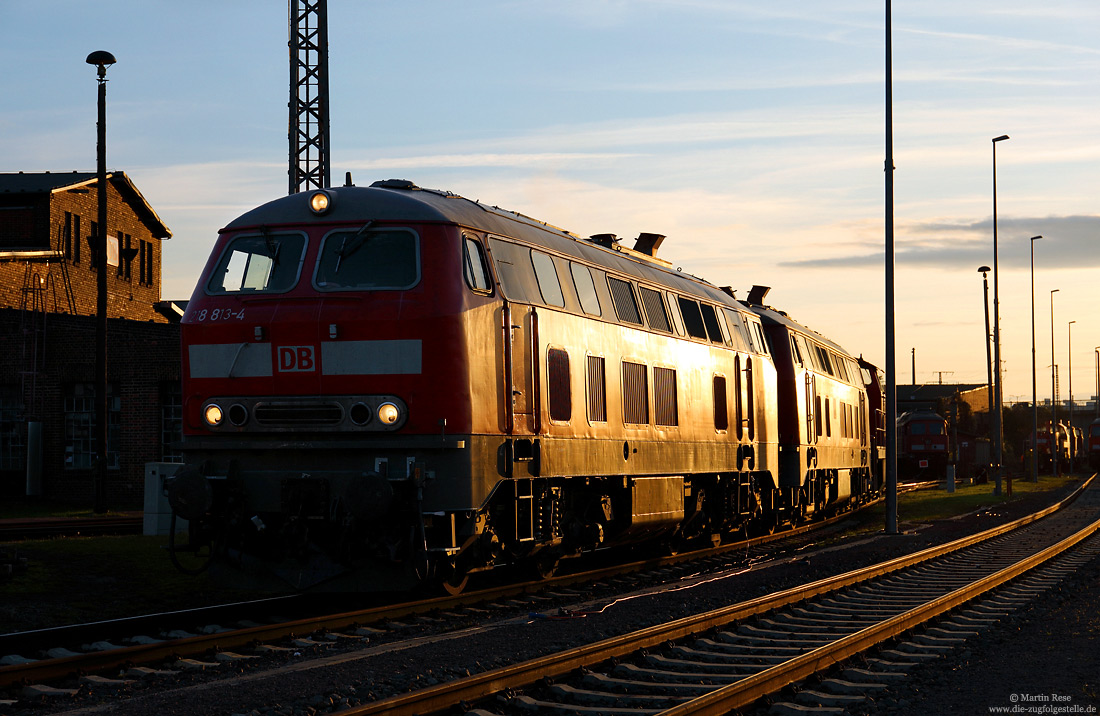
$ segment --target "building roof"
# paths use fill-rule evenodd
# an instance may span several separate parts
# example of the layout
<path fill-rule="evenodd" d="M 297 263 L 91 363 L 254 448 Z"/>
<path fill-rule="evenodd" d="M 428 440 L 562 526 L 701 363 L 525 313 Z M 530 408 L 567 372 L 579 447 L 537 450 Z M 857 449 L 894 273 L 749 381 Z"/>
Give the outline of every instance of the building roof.
<path fill-rule="evenodd" d="M 896 385 L 896 393 L 898 402 L 911 402 L 932 401 L 953 397 L 957 392 L 961 393 L 986 387 L 982 384 L 940 384 L 909 385 Z"/>
<path fill-rule="evenodd" d="M 97 174 L 93 172 L 73 172 L 66 173 L 43 172 L 39 173 L 18 172 L 14 173 L 0 173 L 0 195 L 24 194 L 31 195 L 51 194 L 89 186 L 97 182 Z M 108 179 L 146 222 L 155 238 L 166 239 L 171 238 L 171 232 L 124 171 L 107 172 Z"/>

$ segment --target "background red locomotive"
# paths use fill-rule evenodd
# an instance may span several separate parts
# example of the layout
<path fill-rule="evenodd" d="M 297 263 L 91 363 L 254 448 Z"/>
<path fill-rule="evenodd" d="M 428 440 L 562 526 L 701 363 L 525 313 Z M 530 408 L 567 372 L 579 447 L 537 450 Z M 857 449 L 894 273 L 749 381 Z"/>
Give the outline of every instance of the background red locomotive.
<path fill-rule="evenodd" d="M 587 550 L 645 540 L 716 542 L 738 529 L 767 528 L 869 497 L 882 483 L 877 424 L 881 395 L 878 372 L 785 316 L 676 270 L 654 255 L 663 237 L 644 233 L 630 250 L 608 234 L 585 240 L 550 225 L 453 195 L 394 180 L 288 196 L 255 208 L 223 229 L 183 318 L 184 468 L 168 489 L 174 512 L 191 521 L 191 548 L 209 547 L 215 559 L 304 588 L 391 588 L 429 579 L 459 590 L 468 574 L 506 562 L 527 561 L 548 573 L 561 559 Z"/>
<path fill-rule="evenodd" d="M 902 414 L 896 421 L 898 436 L 898 475 L 906 478 L 941 479 L 946 473 L 946 466 L 950 457 L 950 449 L 946 419 L 931 410 L 914 410 Z"/>
<path fill-rule="evenodd" d="M 1071 433 L 1069 427 L 1065 424 L 1060 422 L 1055 425 L 1054 433 L 1055 439 L 1051 439 L 1051 427 L 1049 423 L 1039 429 L 1036 441 L 1038 457 L 1038 465 L 1040 470 L 1059 471 L 1068 471 L 1070 465 L 1071 445 Z M 1025 440 L 1025 448 L 1030 447 L 1030 440 Z M 1056 465 L 1052 460 L 1052 453 L 1057 461 Z"/>
<path fill-rule="evenodd" d="M 1087 450 L 1089 468 L 1093 470 L 1100 470 L 1100 418 L 1091 422 L 1087 429 L 1086 444 L 1085 450 Z"/>

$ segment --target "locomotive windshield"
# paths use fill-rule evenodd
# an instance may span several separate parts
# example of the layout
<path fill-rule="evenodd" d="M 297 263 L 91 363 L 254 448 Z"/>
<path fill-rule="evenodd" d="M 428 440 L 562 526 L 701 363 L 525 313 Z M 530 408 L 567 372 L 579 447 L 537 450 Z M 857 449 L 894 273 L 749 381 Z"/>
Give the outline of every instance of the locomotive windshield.
<path fill-rule="evenodd" d="M 208 291 L 212 293 L 266 292 L 275 293 L 287 291 L 294 286 L 297 281 L 304 253 L 305 238 L 302 234 L 284 235 L 263 235 L 238 236 L 229 243 L 209 281 Z"/>
<path fill-rule="evenodd" d="M 325 237 L 317 267 L 314 283 L 319 290 L 394 290 L 412 288 L 419 280 L 420 269 L 417 234 L 407 229 L 381 229 L 364 231 L 336 231 Z"/>

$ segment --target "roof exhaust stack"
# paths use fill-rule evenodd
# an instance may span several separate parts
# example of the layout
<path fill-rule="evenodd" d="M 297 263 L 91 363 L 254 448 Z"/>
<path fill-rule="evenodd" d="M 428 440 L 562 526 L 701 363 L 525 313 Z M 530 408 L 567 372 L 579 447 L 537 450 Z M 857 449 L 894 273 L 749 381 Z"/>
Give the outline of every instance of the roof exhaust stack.
<path fill-rule="evenodd" d="M 643 233 L 639 234 L 634 247 L 634 251 L 653 256 L 655 256 L 658 249 L 666 237 L 663 235 L 652 233 Z"/>
<path fill-rule="evenodd" d="M 597 234 L 590 236 L 589 241 L 603 247 L 611 249 L 619 242 L 616 234 L 604 233 L 602 234 Z"/>
<path fill-rule="evenodd" d="M 749 292 L 747 299 L 747 302 L 752 305 L 763 305 L 763 300 L 770 291 L 770 287 L 758 285 L 754 285 Z"/>

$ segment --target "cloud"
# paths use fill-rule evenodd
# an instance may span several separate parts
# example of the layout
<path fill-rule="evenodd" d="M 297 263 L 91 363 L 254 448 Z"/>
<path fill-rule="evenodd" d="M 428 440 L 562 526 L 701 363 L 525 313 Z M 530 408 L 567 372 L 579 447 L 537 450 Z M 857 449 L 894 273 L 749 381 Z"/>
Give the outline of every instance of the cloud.
<path fill-rule="evenodd" d="M 1036 268 L 1076 269 L 1100 267 L 1100 215 L 1071 215 L 1062 216 L 998 218 L 998 261 L 1000 267 L 1012 269 L 1029 269 L 1031 258 L 1030 236 L 1042 235 L 1042 246 L 1036 246 Z M 948 269 L 952 267 L 968 267 L 992 263 L 992 218 L 969 221 L 928 221 L 898 227 L 895 238 L 895 265 L 921 266 Z M 880 250 L 837 256 L 812 258 L 780 262 L 781 266 L 810 269 L 883 267 L 885 247 Z"/>
<path fill-rule="evenodd" d="M 380 159 L 352 159 L 344 162 L 350 166 L 361 170 L 392 169 L 438 169 L 488 167 L 531 167 L 569 165 L 579 162 L 618 160 L 629 158 L 638 155 L 623 153 L 580 153 L 558 152 L 532 153 L 462 153 L 384 158 Z"/>

